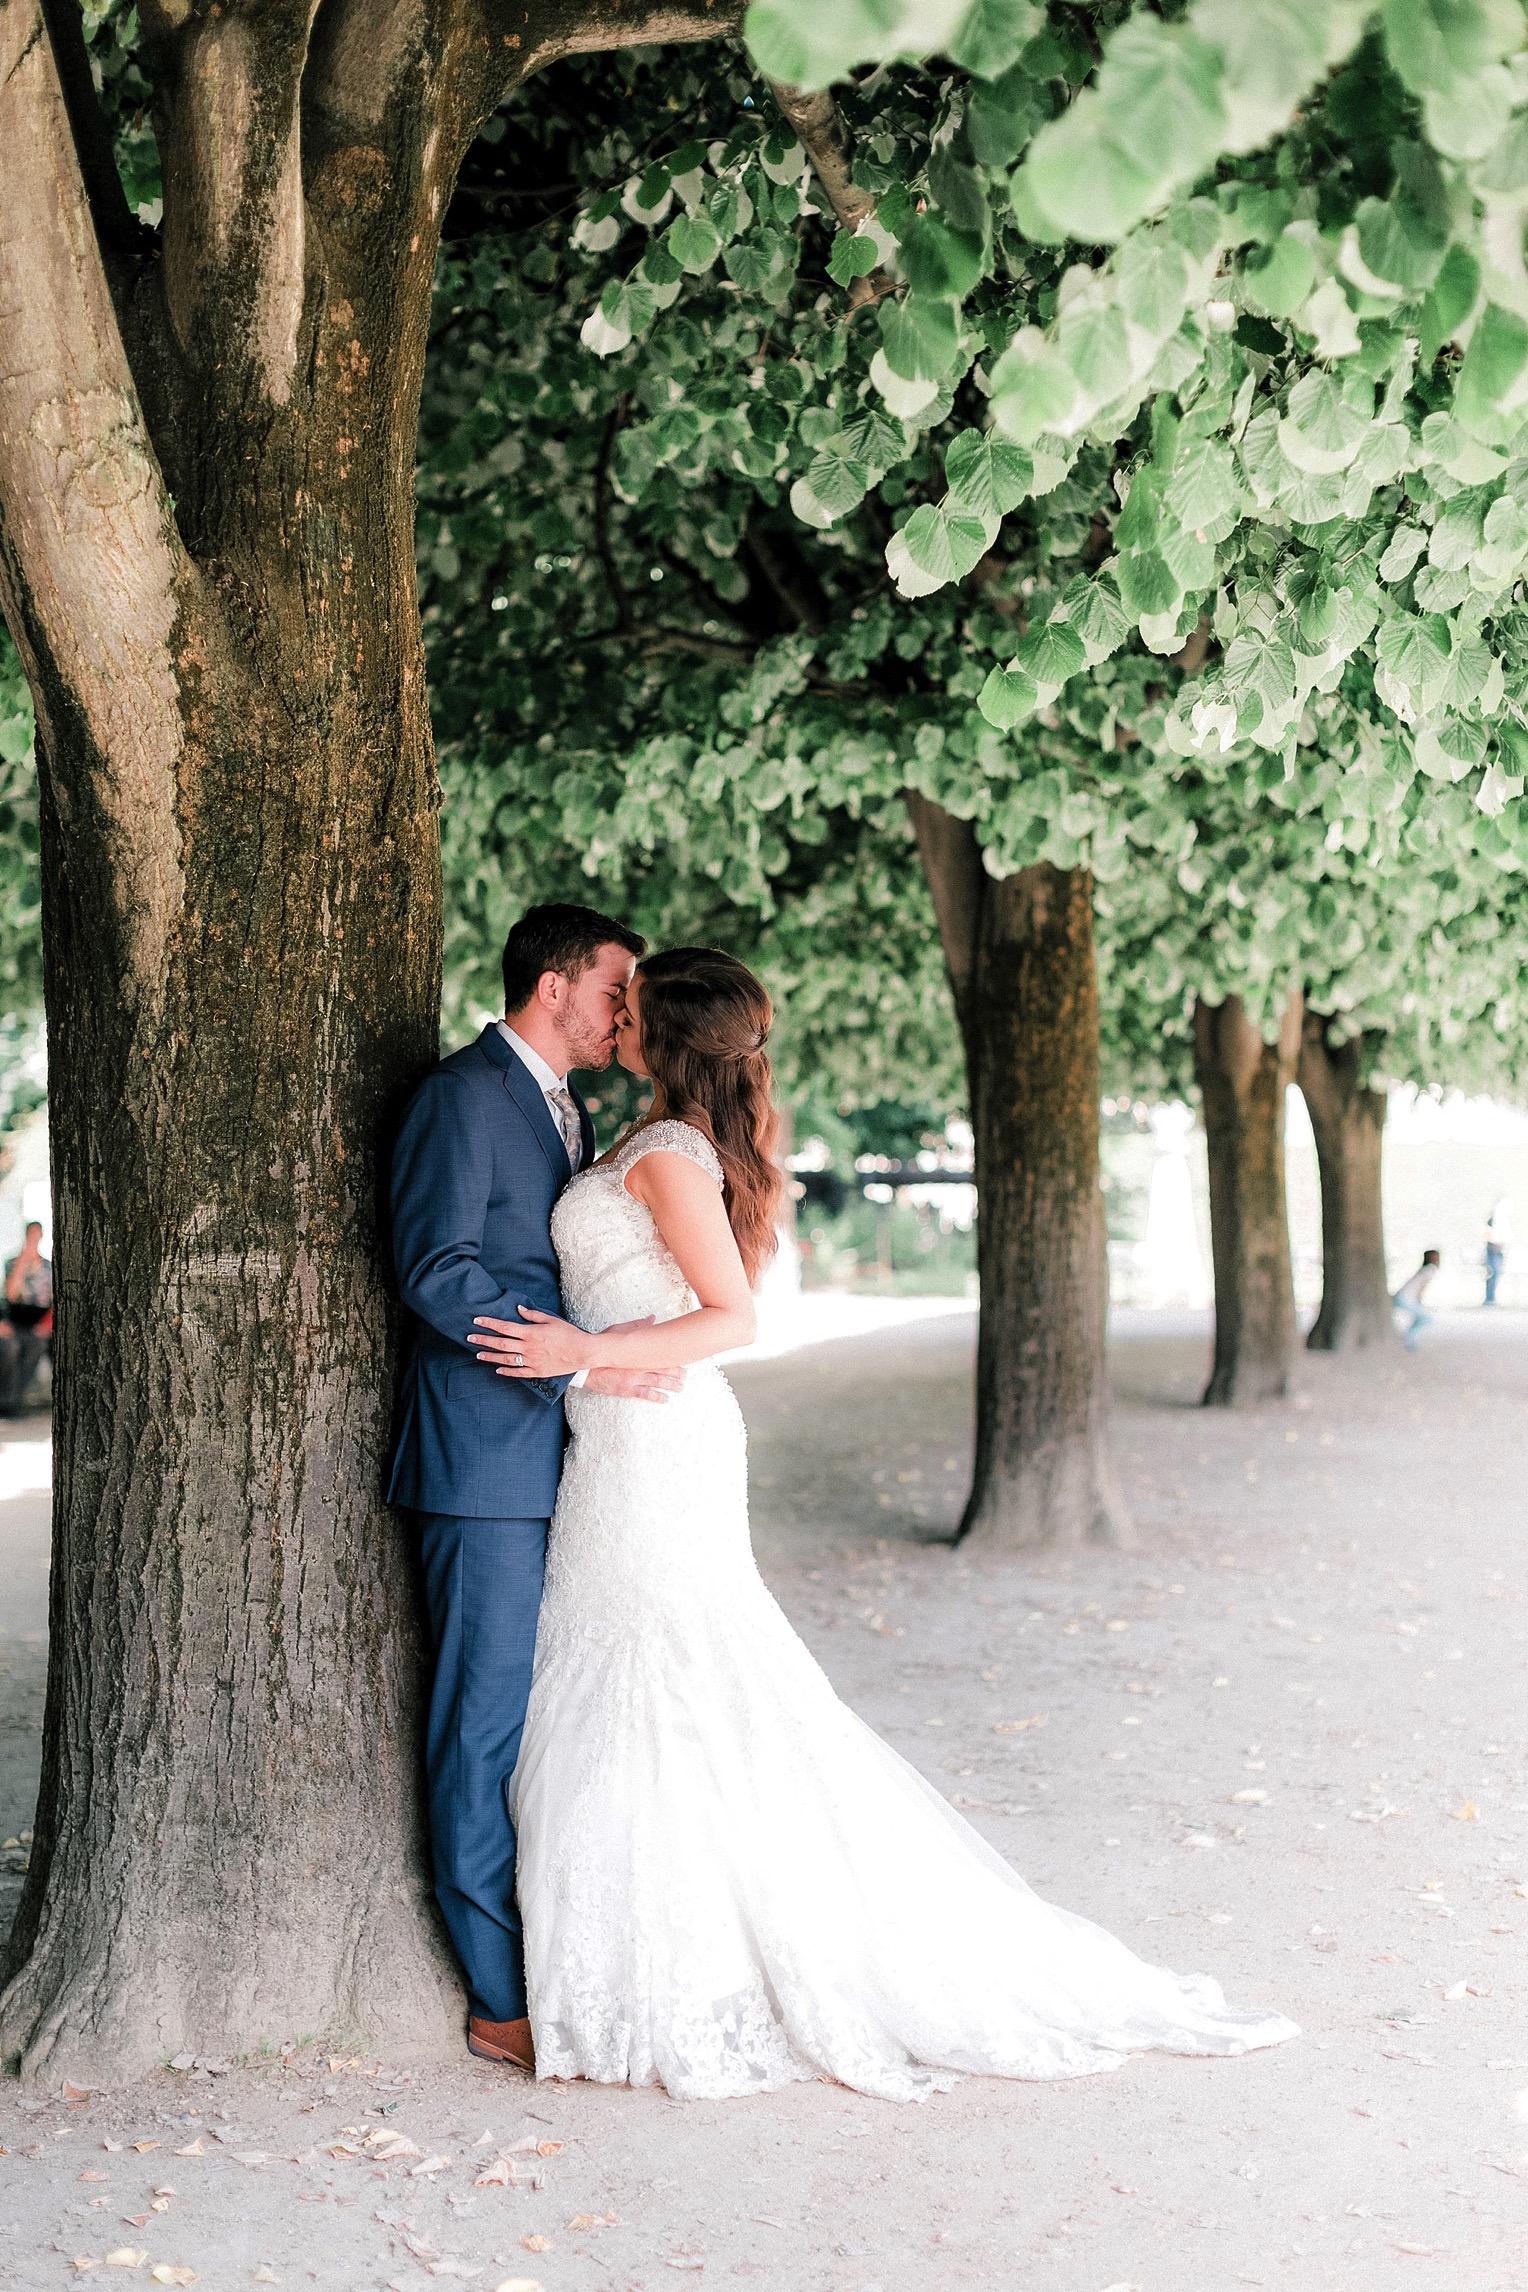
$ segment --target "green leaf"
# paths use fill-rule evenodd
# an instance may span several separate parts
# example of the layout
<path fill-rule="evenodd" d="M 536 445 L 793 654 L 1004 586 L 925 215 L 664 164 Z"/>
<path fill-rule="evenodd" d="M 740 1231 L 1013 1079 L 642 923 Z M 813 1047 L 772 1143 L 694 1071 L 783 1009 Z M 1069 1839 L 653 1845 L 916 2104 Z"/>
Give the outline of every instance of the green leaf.
<path fill-rule="evenodd" d="M 982 716 L 999 730 L 1010 730 L 1033 712 L 1038 702 L 1037 686 L 1027 673 L 1013 663 L 1007 669 L 995 667 L 989 673 L 978 695 L 977 705 Z"/>
<path fill-rule="evenodd" d="M 878 316 L 886 360 L 893 373 L 908 381 L 941 381 L 959 356 L 955 314 L 949 303 L 910 295 L 902 302 L 883 303 Z"/>
<path fill-rule="evenodd" d="M 1183 250 L 1162 234 L 1142 232 L 1126 240 L 1117 251 L 1113 265 L 1121 307 L 1128 319 L 1158 339 L 1174 331 L 1181 321 L 1190 291 L 1189 267 Z"/>
<path fill-rule="evenodd" d="M 1124 314 L 1117 304 L 1109 303 L 1101 307 L 1075 306 L 1067 311 L 1058 326 L 1056 344 L 1058 353 L 1075 376 L 1085 398 L 1098 406 L 1109 404 L 1129 387 L 1132 374 L 1129 338 Z"/>
<path fill-rule="evenodd" d="M 927 164 L 928 187 L 950 227 L 962 233 L 981 235 L 986 228 L 988 216 L 987 189 L 978 173 L 956 157 L 952 144 L 936 141 Z"/>
<path fill-rule="evenodd" d="M 1173 517 L 1187 533 L 1205 532 L 1212 541 L 1226 537 L 1245 497 L 1237 479 L 1234 457 L 1229 446 L 1217 439 L 1197 441 L 1188 449 L 1182 467 L 1174 471 L 1164 500 Z"/>
<path fill-rule="evenodd" d="M 1027 445 L 1068 418 L 1077 398 L 1077 386 L 1070 370 L 1036 327 L 1023 327 L 993 370 L 991 404 L 995 421 L 1011 436 Z"/>
<path fill-rule="evenodd" d="M 1315 283 L 1315 259 L 1309 243 L 1298 232 L 1286 230 L 1269 247 L 1257 251 L 1248 259 L 1244 271 L 1245 292 L 1255 309 L 1268 316 L 1292 316 L 1310 295 Z"/>
<path fill-rule="evenodd" d="M 878 475 L 883 474 L 903 459 L 908 450 L 907 433 L 902 423 L 871 402 L 856 419 L 845 427 L 843 434 L 844 447 L 853 458 Z"/>
<path fill-rule="evenodd" d="M 1480 284 L 1479 264 L 1469 249 L 1457 243 L 1449 247 L 1422 308 L 1419 351 L 1423 366 L 1431 366 L 1443 344 L 1449 340 L 1474 308 Z"/>
<path fill-rule="evenodd" d="M 1435 223 L 1406 201 L 1370 198 L 1361 202 L 1354 217 L 1359 248 L 1365 268 L 1377 278 L 1403 290 L 1409 297 L 1426 289 L 1438 274 L 1448 242 L 1447 223 Z"/>
<path fill-rule="evenodd" d="M 1073 238 L 1085 244 L 1107 243 L 1122 238 L 1158 199 L 1164 186 L 1104 133 L 1096 108 L 1087 105 L 1081 97 L 1061 117 L 1037 133 L 1014 179 L 1015 206 L 1028 233 L 1021 200 L 1028 197 L 1040 221 L 1060 239 Z"/>
<path fill-rule="evenodd" d="M 1285 456 L 1296 468 L 1317 475 L 1344 470 L 1356 456 L 1368 426 L 1363 415 L 1347 402 L 1335 380 L 1328 373 L 1313 371 L 1302 376 L 1289 392 L 1288 409 L 1279 426 L 1279 442 Z"/>
<path fill-rule="evenodd" d="M 961 578 L 975 566 L 989 546 L 989 530 L 980 518 L 928 504 L 918 507 L 901 531 L 913 563 L 942 582 Z"/>
<path fill-rule="evenodd" d="M 879 260 L 874 240 L 841 227 L 836 233 L 828 265 L 829 276 L 840 286 L 847 288 L 854 279 L 867 276 L 876 268 Z"/>
<path fill-rule="evenodd" d="M 1002 167 L 1014 161 L 1042 119 L 1049 117 L 1049 106 L 1042 107 L 1036 83 L 1023 65 L 1018 65 L 991 84 L 971 88 L 967 113 L 967 128 L 974 158 L 981 166 Z"/>
<path fill-rule="evenodd" d="M 1003 516 L 1019 505 L 1030 494 L 1034 473 L 1033 457 L 1021 447 L 1002 438 L 970 429 L 958 433 L 945 448 L 945 473 L 948 486 L 959 507 L 981 517 Z"/>
<path fill-rule="evenodd" d="M 723 266 L 728 276 L 745 292 L 758 292 L 766 288 L 775 277 L 779 268 L 778 258 L 765 240 L 757 235 L 738 241 L 726 249 L 723 258 Z"/>
<path fill-rule="evenodd" d="M 1433 615 L 1413 615 L 1394 618 L 1381 628 L 1376 645 L 1379 657 L 1395 678 L 1413 694 L 1421 695 L 1441 681 L 1447 669 L 1449 640 L 1446 622 Z"/>
<path fill-rule="evenodd" d="M 1494 413 L 1512 390 L 1528 360 L 1528 321 L 1494 303 L 1488 303 L 1473 331 L 1456 386 L 1455 409 L 1458 419 L 1469 429 Z"/>
<path fill-rule="evenodd" d="M 1380 11 L 1387 53 L 1394 70 L 1414 93 L 1421 95 L 1450 89 L 1458 81 L 1469 79 L 1522 44 L 1523 18 L 1516 0 L 1384 0 Z"/>
<path fill-rule="evenodd" d="M 1083 642 L 1075 629 L 1066 621 L 1049 621 L 1027 633 L 1016 654 L 1017 662 L 1033 679 L 1037 688 L 1049 687 L 1057 691 L 1086 664 L 1086 652 Z"/>
<path fill-rule="evenodd" d="M 1122 601 L 1134 617 L 1162 614 L 1175 608 L 1183 592 L 1165 560 L 1156 549 L 1122 551 L 1116 566 L 1116 576 Z"/>
<path fill-rule="evenodd" d="M 1044 21 L 1041 11 L 1024 0 L 975 0 L 945 47 L 951 59 L 980 80 L 992 81 L 1008 70 Z"/>
<path fill-rule="evenodd" d="M 920 216 L 901 242 L 898 258 L 914 295 L 964 297 L 980 280 L 986 267 L 982 236 L 955 232 L 930 213 Z"/>
<path fill-rule="evenodd" d="M 806 481 L 816 499 L 835 520 L 858 506 L 866 491 L 868 474 L 863 464 L 845 454 L 826 449 L 814 456 L 806 474 Z"/>
<path fill-rule="evenodd" d="M 702 275 L 713 266 L 722 250 L 722 242 L 714 226 L 702 215 L 681 214 L 670 226 L 665 236 L 665 242 L 674 258 L 685 272 L 695 276 Z"/>

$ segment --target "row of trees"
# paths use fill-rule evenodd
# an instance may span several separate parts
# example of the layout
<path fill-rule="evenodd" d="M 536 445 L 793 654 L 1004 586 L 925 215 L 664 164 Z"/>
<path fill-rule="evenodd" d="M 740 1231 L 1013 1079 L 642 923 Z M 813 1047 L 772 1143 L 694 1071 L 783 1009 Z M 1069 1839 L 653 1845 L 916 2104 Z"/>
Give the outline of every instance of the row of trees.
<path fill-rule="evenodd" d="M 0 2032 L 29 2075 L 348 2026 L 395 2050 L 454 2042 L 453 1985 L 423 1902 L 412 1755 L 413 1658 L 406 1557 L 378 1498 L 393 1333 L 375 1226 L 376 1155 L 389 1107 L 434 1051 L 443 924 L 425 659 L 434 685 L 456 913 L 448 973 L 460 1001 L 499 902 L 564 881 L 601 884 L 654 928 L 754 944 L 824 1062 L 867 1092 L 919 1054 L 946 1065 L 929 917 L 937 918 L 978 1136 L 984 1292 L 974 1536 L 1027 1539 L 1108 1532 L 1118 1513 L 1102 1425 L 1103 1236 L 1096 1178 L 1102 1008 L 1111 1058 L 1197 1058 L 1219 1171 L 1220 1398 L 1255 1386 L 1280 1304 L 1265 1250 L 1279 1075 L 1332 1068 L 1334 1205 L 1364 1196 L 1358 1101 L 1371 1072 L 1436 1071 L 1439 1039 L 1512 1056 L 1518 1017 L 1500 982 L 1522 871 L 1528 347 L 1521 9 L 1501 0 L 1198 0 L 1169 19 L 1142 5 L 760 0 L 743 51 L 723 8 L 432 0 L 381 19 L 360 0 L 255 8 L 14 0 L 0 19 L 0 599 L 36 705 L 62 1347 L 53 1645 L 43 1791 Z M 411 485 L 421 391 L 425 424 L 416 593 Z"/>

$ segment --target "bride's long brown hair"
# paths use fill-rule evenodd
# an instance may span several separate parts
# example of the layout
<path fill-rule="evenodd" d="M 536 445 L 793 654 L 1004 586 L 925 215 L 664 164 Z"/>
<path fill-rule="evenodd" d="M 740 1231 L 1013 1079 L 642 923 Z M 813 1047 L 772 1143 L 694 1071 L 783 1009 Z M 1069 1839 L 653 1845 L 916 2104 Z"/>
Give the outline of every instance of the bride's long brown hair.
<path fill-rule="evenodd" d="M 762 983 L 736 958 L 711 948 L 682 948 L 655 953 L 638 965 L 642 1059 L 654 1083 L 661 1116 L 691 1122 L 711 1140 L 723 1165 L 728 1216 L 750 1283 L 776 1250 L 775 1214 L 784 1182 L 776 1158 L 780 1124 L 771 1096 L 771 1070 L 766 1047 L 774 1013 Z"/>

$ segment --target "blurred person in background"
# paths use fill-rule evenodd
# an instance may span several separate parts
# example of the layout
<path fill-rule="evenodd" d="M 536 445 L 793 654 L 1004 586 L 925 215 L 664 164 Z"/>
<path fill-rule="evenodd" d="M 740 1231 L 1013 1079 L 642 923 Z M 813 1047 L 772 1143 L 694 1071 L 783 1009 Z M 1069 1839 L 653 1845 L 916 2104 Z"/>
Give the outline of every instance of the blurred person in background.
<path fill-rule="evenodd" d="M 1395 1309 L 1408 1318 L 1403 1334 L 1406 1350 L 1416 1350 L 1419 1333 L 1432 1323 L 1434 1316 L 1423 1308 L 1423 1298 L 1440 1269 L 1441 1259 L 1438 1250 L 1430 1249 L 1424 1252 L 1421 1267 L 1395 1292 L 1392 1302 Z"/>
<path fill-rule="evenodd" d="M 1486 1278 L 1483 1302 L 1485 1306 L 1494 1306 L 1497 1300 L 1497 1289 L 1511 1239 L 1510 1200 L 1504 1196 L 1497 1200 L 1486 1221 L 1484 1260 Z"/>
<path fill-rule="evenodd" d="M 51 1267 L 41 1251 L 43 1228 L 37 1220 L 26 1225 L 22 1249 L 6 1266 L 4 1312 L 0 1322 L 0 1416 L 15 1417 L 25 1412 L 26 1397 L 51 1332 L 52 1296 Z"/>

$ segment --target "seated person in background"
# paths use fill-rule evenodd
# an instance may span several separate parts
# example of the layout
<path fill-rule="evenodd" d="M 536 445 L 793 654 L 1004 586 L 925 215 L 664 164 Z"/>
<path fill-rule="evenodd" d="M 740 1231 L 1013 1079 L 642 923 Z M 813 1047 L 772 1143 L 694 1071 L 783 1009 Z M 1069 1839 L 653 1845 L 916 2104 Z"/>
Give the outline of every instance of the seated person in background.
<path fill-rule="evenodd" d="M 1396 1310 L 1408 1317 L 1403 1334 L 1406 1349 L 1415 1351 L 1419 1332 L 1432 1323 L 1433 1315 L 1423 1309 L 1423 1298 L 1441 1266 L 1440 1253 L 1433 1248 L 1424 1252 L 1421 1267 L 1395 1292 L 1392 1302 Z"/>
<path fill-rule="evenodd" d="M 22 1250 L 6 1267 L 3 1315 L 0 1319 L 0 1417 L 23 1414 L 27 1394 L 47 1339 L 38 1326 L 50 1322 L 52 1306 L 51 1268 L 41 1253 L 42 1225 L 34 1220 L 26 1226 Z"/>

